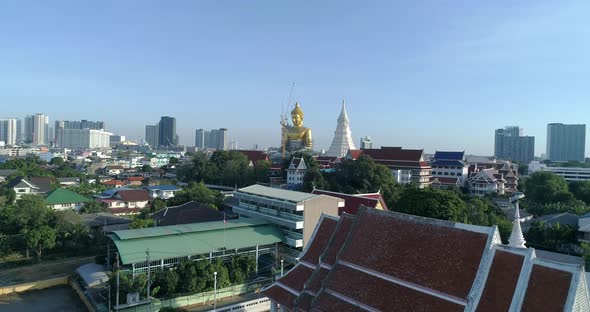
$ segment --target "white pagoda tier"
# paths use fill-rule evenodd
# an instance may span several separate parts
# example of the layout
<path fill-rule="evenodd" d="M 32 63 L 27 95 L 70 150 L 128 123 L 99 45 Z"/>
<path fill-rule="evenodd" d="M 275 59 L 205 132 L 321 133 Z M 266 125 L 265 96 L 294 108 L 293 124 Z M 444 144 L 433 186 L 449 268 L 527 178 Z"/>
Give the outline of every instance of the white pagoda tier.
<path fill-rule="evenodd" d="M 329 149 L 326 154 L 326 156 L 335 157 L 344 157 L 349 150 L 355 150 L 356 148 L 353 142 L 351 131 L 349 126 L 349 122 L 344 101 L 343 101 L 342 105 L 342 109 L 337 121 L 337 127 L 334 134 L 334 138 Z"/>

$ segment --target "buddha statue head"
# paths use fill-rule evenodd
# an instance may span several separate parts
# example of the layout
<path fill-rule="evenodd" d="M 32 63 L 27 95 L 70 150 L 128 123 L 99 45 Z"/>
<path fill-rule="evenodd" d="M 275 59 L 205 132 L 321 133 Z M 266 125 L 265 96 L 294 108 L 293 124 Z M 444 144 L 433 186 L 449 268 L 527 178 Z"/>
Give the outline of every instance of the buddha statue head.
<path fill-rule="evenodd" d="M 291 113 L 293 124 L 293 125 L 298 127 L 302 126 L 303 122 L 304 114 L 300 107 L 298 103 L 296 103 L 295 107 L 292 111 Z"/>

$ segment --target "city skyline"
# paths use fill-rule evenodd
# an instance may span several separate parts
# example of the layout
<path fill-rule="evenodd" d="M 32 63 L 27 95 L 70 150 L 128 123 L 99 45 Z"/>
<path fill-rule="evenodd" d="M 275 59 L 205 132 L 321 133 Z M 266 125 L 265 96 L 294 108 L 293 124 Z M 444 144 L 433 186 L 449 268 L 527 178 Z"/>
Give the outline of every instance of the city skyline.
<path fill-rule="evenodd" d="M 293 101 L 299 101 L 305 113 L 304 125 L 314 130 L 315 148 L 328 150 L 342 99 L 346 100 L 354 143 L 369 135 L 375 146 L 402 146 L 406 148 L 423 148 L 429 153 L 439 150 L 464 150 L 472 154 L 493 155 L 494 129 L 508 125 L 518 125 L 535 138 L 535 156 L 545 153 L 547 123 L 585 124 L 590 110 L 584 103 L 590 94 L 583 82 L 590 66 L 585 60 L 590 45 L 582 40 L 588 31 L 585 14 L 590 5 L 582 1 L 559 3 L 539 3 L 530 1 L 514 4 L 457 2 L 452 4 L 417 4 L 398 5 L 383 1 L 370 7 L 336 2 L 317 4 L 280 4 L 263 1 L 253 2 L 249 8 L 226 4 L 182 3 L 173 7 L 161 4 L 150 6 L 131 1 L 126 3 L 74 4 L 0 4 L 0 31 L 6 40 L 0 44 L 0 101 L 5 109 L 0 118 L 19 118 L 39 112 L 49 115 L 51 125 L 54 120 L 105 120 L 110 131 L 136 140 L 144 137 L 145 126 L 167 115 L 177 118 L 177 130 L 182 144 L 193 145 L 195 130 L 227 125 L 242 148 L 279 146 L 281 107 L 287 100 L 291 83 L 295 82 Z"/>

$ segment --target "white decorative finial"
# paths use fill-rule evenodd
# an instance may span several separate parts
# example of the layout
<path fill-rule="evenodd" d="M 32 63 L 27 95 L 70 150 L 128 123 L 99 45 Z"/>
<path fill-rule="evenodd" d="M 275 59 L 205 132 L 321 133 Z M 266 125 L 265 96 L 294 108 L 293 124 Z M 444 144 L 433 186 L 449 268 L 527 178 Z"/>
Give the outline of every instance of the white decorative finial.
<path fill-rule="evenodd" d="M 519 210 L 518 197 L 517 197 L 514 204 L 515 210 L 515 214 L 513 223 L 513 227 L 510 238 L 509 239 L 509 246 L 519 248 L 526 248 L 525 244 L 526 242 L 523 235 L 521 226 L 520 221 L 520 215 Z"/>

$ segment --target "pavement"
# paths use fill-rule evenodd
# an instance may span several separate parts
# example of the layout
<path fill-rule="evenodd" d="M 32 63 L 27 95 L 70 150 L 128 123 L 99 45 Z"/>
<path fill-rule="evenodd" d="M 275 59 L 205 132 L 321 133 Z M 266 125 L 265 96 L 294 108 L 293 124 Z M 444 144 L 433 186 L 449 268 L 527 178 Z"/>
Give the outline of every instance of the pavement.
<path fill-rule="evenodd" d="M 73 289 L 68 286 L 58 286 L 41 290 L 30 291 L 25 293 L 15 293 L 4 296 L 0 296 L 0 312 L 27 312 L 31 311 L 62 312 L 82 312 L 87 311 L 85 306 Z"/>
<path fill-rule="evenodd" d="M 69 258 L 69 259 L 45 262 L 38 264 L 0 271 L 0 286 L 4 286 L 20 284 L 32 282 L 70 275 L 80 266 L 89 263 L 94 263 L 96 257 L 91 257 Z"/>
<path fill-rule="evenodd" d="M 233 305 L 241 302 L 253 300 L 259 298 L 259 293 L 249 293 L 251 294 L 246 294 L 229 298 L 224 299 L 217 302 L 217 310 L 218 310 L 224 307 Z M 204 305 L 203 304 L 184 307 L 183 308 L 191 312 L 202 312 L 209 311 L 213 310 L 213 302 L 210 302 Z"/>

